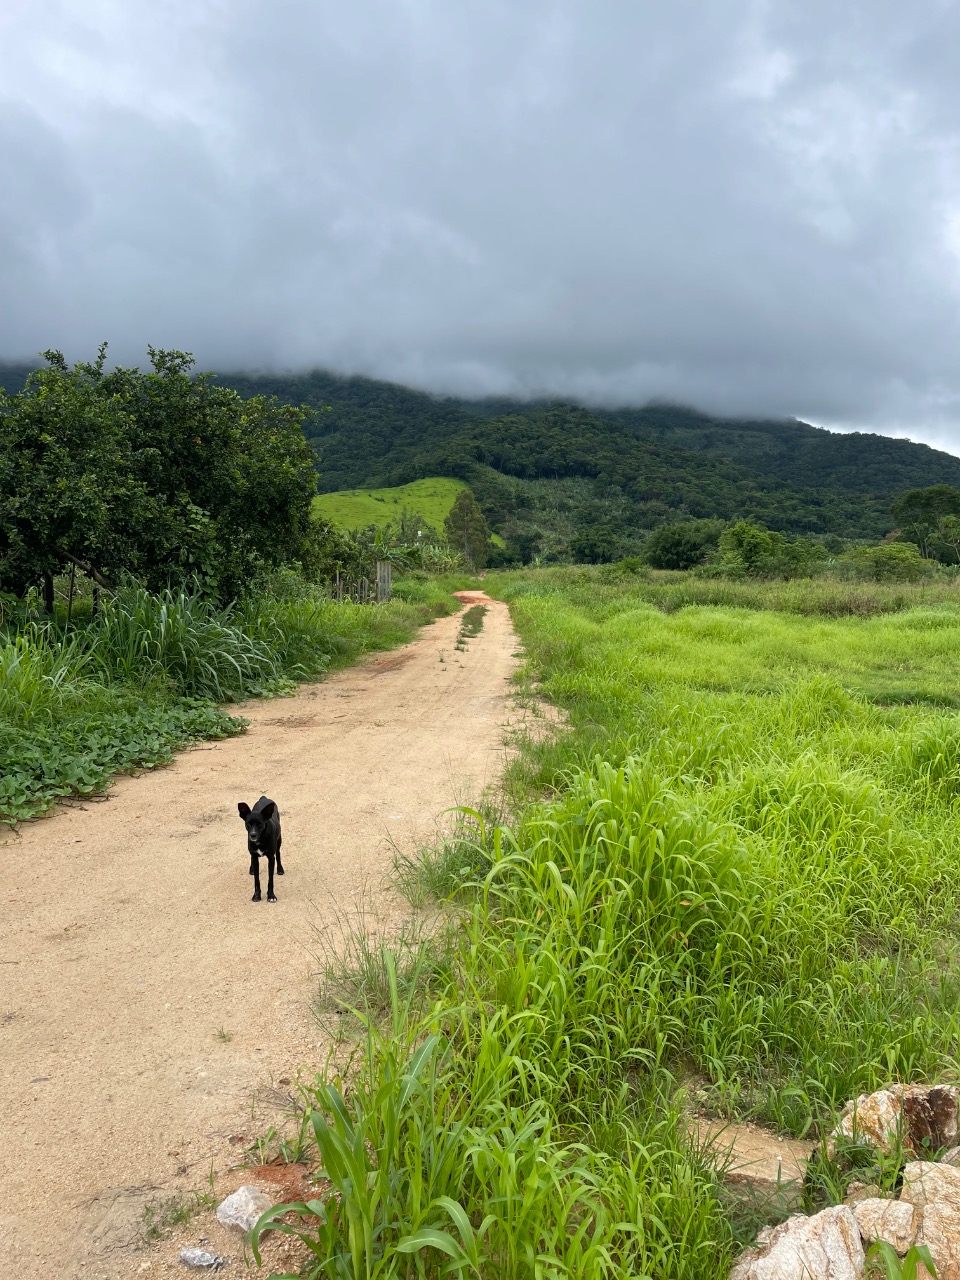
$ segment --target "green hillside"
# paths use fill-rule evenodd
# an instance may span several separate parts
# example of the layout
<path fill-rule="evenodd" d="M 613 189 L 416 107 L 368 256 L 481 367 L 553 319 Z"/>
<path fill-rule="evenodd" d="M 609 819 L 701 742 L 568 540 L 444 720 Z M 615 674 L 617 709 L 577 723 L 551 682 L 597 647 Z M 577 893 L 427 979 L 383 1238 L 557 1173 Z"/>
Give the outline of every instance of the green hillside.
<path fill-rule="evenodd" d="M 391 490 L 440 477 L 470 485 L 494 530 L 515 543 L 534 540 L 547 556 L 585 555 L 571 544 L 586 529 L 625 555 L 638 551 L 650 530 L 665 522 L 688 519 L 752 517 L 781 532 L 877 541 L 894 527 L 890 504 L 904 489 L 946 484 L 960 487 L 960 458 L 912 441 L 863 433 L 835 434 L 799 421 L 722 418 L 682 406 L 656 403 L 633 409 L 605 410 L 557 402 L 471 401 L 431 395 L 394 384 L 315 371 L 301 374 L 222 373 L 219 380 L 244 396 L 271 395 L 315 410 L 304 429 L 318 451 L 319 489 L 326 494 L 355 490 Z M 429 519 L 438 512 L 404 496 L 394 505 L 380 492 L 366 505 L 339 506 L 338 523 L 378 522 L 407 503 Z M 15 386 L 26 371 L 11 365 L 0 369 L 0 382 Z"/>
<path fill-rule="evenodd" d="M 559 547 L 570 529 L 603 525 L 625 545 L 664 521 L 688 518 L 751 516 L 784 533 L 830 534 L 876 540 L 894 527 L 889 504 L 904 489 L 943 483 L 960 486 L 960 459 L 922 444 L 864 433 L 836 434 L 801 422 L 720 418 L 678 405 L 652 404 L 636 409 L 609 411 L 562 403 L 473 402 L 433 396 L 392 384 L 316 371 L 299 375 L 222 375 L 222 380 L 243 394 L 271 394 L 319 409 L 305 430 L 318 447 L 321 490 L 403 485 L 420 478 L 441 475 L 462 479 L 471 486 L 492 525 L 506 535 L 540 532 Z"/>
<path fill-rule="evenodd" d="M 322 494 L 313 501 L 314 512 L 332 522 L 349 529 L 362 528 L 371 524 L 381 525 L 399 518 L 403 510 L 421 516 L 436 528 L 442 529 L 445 518 L 449 513 L 457 496 L 466 486 L 460 479 L 428 478 L 397 487 L 374 489 L 354 489 Z"/>

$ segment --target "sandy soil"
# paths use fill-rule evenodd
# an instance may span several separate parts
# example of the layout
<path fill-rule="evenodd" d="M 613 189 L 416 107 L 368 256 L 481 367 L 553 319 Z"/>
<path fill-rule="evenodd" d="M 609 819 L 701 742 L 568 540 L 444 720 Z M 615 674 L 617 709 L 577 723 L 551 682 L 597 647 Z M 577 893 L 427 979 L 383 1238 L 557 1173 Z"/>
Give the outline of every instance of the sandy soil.
<path fill-rule="evenodd" d="M 117 1277 L 158 1269 L 155 1253 L 132 1255 L 144 1225 L 144 1206 L 186 1189 L 204 1189 L 209 1171 L 225 1171 L 283 1108 L 296 1067 L 322 1064 L 326 1046 L 308 1008 L 316 965 L 311 932 L 379 887 L 391 861 L 390 840 L 407 849 L 434 835 L 445 806 L 475 800 L 501 769 L 517 643 L 505 605 L 488 602 L 484 631 L 462 653 L 454 649 L 458 618 L 429 625 L 412 644 L 301 690 L 293 698 L 245 705 L 250 732 L 229 742 L 201 745 L 159 772 L 118 780 L 106 801 L 64 808 L 1 839 L 4 890 L 0 899 L 0 1271 L 23 1280 Z M 237 801 L 252 803 L 263 792 L 278 800 L 282 816 L 286 875 L 277 880 L 278 904 L 254 903 Z"/>

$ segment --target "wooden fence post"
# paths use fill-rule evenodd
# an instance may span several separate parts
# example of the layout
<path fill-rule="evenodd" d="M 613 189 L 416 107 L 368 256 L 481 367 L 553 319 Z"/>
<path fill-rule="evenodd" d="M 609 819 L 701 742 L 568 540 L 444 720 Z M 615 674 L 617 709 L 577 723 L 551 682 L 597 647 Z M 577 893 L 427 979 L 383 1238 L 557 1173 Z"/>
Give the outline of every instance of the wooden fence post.
<path fill-rule="evenodd" d="M 378 603 L 388 602 L 391 598 L 392 592 L 392 567 L 389 562 L 377 561 L 376 566 L 377 583 L 376 598 Z"/>

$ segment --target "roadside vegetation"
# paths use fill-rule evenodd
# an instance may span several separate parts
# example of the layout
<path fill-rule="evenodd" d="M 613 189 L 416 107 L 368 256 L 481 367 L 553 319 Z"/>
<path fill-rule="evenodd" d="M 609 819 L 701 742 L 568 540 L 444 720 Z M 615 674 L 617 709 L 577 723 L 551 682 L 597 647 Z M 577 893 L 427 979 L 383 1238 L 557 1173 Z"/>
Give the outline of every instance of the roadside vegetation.
<path fill-rule="evenodd" d="M 390 603 L 368 606 L 329 599 L 328 580 L 339 568 L 343 539 L 311 516 L 316 487 L 315 454 L 302 433 L 305 411 L 262 398 L 245 400 L 192 371 L 189 354 L 150 350 L 150 370 L 107 368 L 104 346 L 95 361 L 71 366 L 55 351 L 15 396 L 0 395 L 0 822 L 9 824 L 42 812 L 61 799 L 95 794 L 117 773 L 160 765 L 189 742 L 241 733 L 246 722 L 223 709 L 223 704 L 287 691 L 373 649 L 390 647 L 411 637 L 418 624 L 454 607 L 449 594 L 414 566 Z M 368 572 L 380 546 L 350 547 L 359 572 Z"/>
<path fill-rule="evenodd" d="M 413 902 L 447 900 L 447 924 L 431 947 L 400 957 L 401 981 L 381 945 L 379 995 L 353 1068 L 308 1087 L 297 1155 L 322 1165 L 338 1196 L 302 1205 L 299 1232 L 317 1252 L 313 1275 L 654 1277 L 658 1280 L 719 1280 L 762 1220 L 729 1192 L 688 1133 L 691 1112 L 755 1121 L 797 1136 L 824 1133 L 845 1100 L 891 1081 L 956 1078 L 960 996 L 957 944 L 960 862 L 955 838 L 960 772 L 955 680 L 960 605 L 915 586 L 853 585 L 846 610 L 816 584 L 723 583 L 741 595 L 722 601 L 650 597 L 681 587 L 599 569 L 490 575 L 484 587 L 509 602 L 528 656 L 525 676 L 568 713 L 568 730 L 527 740 L 507 779 L 508 821 L 466 813 L 462 836 L 402 867 L 399 882 Z M 845 1177 L 818 1183 L 819 1204 L 842 1197 Z"/>
<path fill-rule="evenodd" d="M 291 572 L 279 575 L 254 598 L 232 606 L 220 606 L 194 590 L 150 592 L 131 581 L 102 596 L 94 618 L 89 597 L 73 603 L 76 616 L 67 627 L 62 599 L 52 619 L 29 600 L 18 610 L 8 606 L 0 633 L 0 822 L 12 823 L 40 813 L 62 798 L 89 796 L 103 790 L 115 774 L 165 764 L 176 751 L 197 739 L 229 737 L 244 730 L 246 722 L 221 705 L 290 691 L 298 681 L 315 679 L 371 650 L 389 648 L 411 638 L 419 624 L 454 607 L 448 593 L 432 584 L 410 582 L 406 598 L 373 607 L 332 601 Z"/>

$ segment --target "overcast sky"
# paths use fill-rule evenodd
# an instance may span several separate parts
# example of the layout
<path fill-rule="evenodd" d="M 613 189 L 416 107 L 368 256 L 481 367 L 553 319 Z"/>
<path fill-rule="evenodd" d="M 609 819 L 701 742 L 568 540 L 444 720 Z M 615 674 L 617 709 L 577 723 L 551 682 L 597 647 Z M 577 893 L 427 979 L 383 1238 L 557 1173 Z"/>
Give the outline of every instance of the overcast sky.
<path fill-rule="evenodd" d="M 83 358 L 108 338 L 113 357 L 140 363 L 147 343 L 189 349 L 208 368 L 324 366 L 464 394 L 548 392 L 610 404 L 670 397 L 712 410 L 781 415 L 912 436 L 960 450 L 960 6 L 949 0 L 335 0 L 4 0 L 0 8 L 0 358 L 28 357 L 51 345 Z"/>

